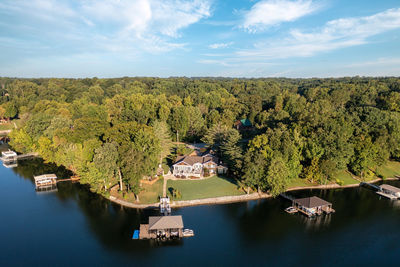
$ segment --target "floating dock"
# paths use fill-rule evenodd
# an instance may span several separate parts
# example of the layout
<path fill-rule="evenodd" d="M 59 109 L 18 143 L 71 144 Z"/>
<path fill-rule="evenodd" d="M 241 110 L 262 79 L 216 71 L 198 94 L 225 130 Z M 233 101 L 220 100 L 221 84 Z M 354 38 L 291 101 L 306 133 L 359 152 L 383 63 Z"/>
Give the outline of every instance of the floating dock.
<path fill-rule="evenodd" d="M 161 214 L 167 215 L 171 213 L 170 201 L 169 197 L 161 197 L 160 200 L 160 206 L 159 204 Z"/>

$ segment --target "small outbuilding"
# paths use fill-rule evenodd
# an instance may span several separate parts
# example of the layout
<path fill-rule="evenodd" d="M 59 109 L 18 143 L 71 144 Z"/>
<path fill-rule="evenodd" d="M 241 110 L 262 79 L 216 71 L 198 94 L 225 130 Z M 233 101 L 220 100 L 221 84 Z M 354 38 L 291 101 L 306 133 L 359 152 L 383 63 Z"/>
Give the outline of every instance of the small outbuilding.
<path fill-rule="evenodd" d="M 332 203 L 326 201 L 322 199 L 315 196 L 311 197 L 303 198 L 293 200 L 293 207 L 297 209 L 299 211 L 310 217 L 317 216 L 315 215 L 320 215 L 324 212 L 327 214 L 334 212 L 333 208 L 332 207 Z"/>

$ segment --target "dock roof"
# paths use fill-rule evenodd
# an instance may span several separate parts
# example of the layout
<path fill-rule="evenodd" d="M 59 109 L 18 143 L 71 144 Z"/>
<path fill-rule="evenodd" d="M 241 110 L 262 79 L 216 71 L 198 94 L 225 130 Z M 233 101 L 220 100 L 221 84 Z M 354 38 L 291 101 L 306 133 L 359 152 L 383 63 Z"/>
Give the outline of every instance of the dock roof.
<path fill-rule="evenodd" d="M 149 219 L 149 230 L 160 230 L 171 229 L 175 229 L 184 228 L 183 223 L 182 216 L 150 216 Z"/>
<path fill-rule="evenodd" d="M 389 191 L 396 192 L 394 193 L 398 193 L 400 192 L 400 188 L 395 187 L 387 184 L 383 184 L 379 187 L 382 189 L 385 189 Z"/>
<path fill-rule="evenodd" d="M 34 175 L 34 180 L 37 181 L 47 179 L 57 179 L 57 176 L 54 174 L 43 174 L 45 175 L 35 176 Z"/>
<path fill-rule="evenodd" d="M 315 196 L 312 197 L 296 199 L 295 198 L 294 202 L 304 207 L 308 208 L 312 208 L 329 205 L 333 205 L 331 203 L 324 200 Z"/>

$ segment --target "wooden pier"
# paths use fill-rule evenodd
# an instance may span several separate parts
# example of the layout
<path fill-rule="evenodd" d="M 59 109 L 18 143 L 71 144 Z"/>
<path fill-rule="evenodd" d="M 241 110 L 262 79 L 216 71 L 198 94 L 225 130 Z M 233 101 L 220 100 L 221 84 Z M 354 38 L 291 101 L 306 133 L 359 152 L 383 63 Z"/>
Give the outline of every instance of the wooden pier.
<path fill-rule="evenodd" d="M 372 188 L 379 191 L 381 190 L 380 186 L 373 184 L 365 182 L 361 182 L 360 185 L 360 186 L 364 186 Z"/>
<path fill-rule="evenodd" d="M 57 179 L 57 183 L 62 182 L 70 181 L 72 182 L 76 182 L 80 180 L 80 177 L 76 176 L 72 176 L 72 177 L 64 179 Z"/>
<path fill-rule="evenodd" d="M 17 160 L 23 160 L 33 158 L 38 156 L 39 154 L 36 152 L 31 152 L 33 153 L 29 153 L 17 155 Z"/>

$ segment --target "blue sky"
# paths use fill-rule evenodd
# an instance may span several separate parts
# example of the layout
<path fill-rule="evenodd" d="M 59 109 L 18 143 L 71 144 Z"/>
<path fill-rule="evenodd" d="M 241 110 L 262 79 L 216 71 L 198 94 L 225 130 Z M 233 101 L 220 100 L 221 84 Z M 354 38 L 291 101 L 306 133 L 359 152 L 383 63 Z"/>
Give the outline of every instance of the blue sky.
<path fill-rule="evenodd" d="M 0 0 L 0 76 L 27 77 L 95 77 L 150 76 L 168 77 L 173 76 L 287 77 L 398 76 L 400 72 L 400 2 L 396 0 L 369 1 L 349 0 L 155 0 L 83 0 L 79 1 L 63 0 Z"/>

